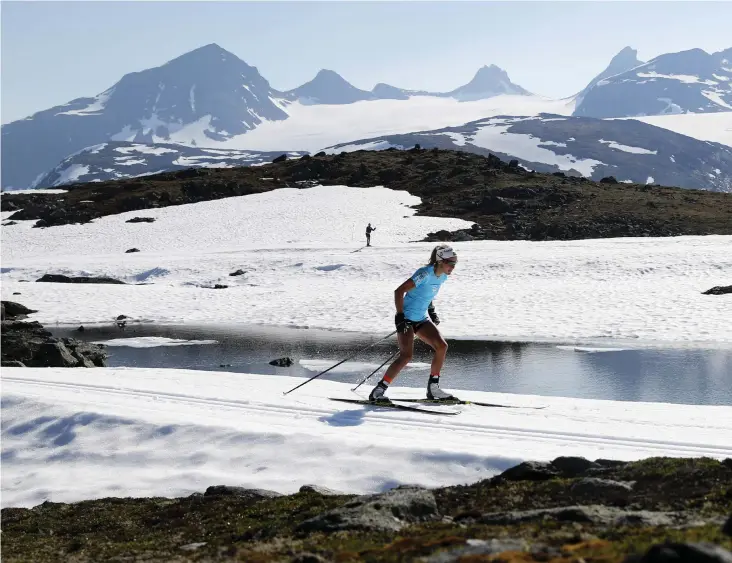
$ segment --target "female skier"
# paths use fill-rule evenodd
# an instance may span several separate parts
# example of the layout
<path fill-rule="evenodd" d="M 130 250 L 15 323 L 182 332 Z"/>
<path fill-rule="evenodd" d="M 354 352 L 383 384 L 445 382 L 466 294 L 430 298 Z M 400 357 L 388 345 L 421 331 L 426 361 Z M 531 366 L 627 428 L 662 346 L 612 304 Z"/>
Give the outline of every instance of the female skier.
<path fill-rule="evenodd" d="M 388 387 L 403 368 L 411 361 L 413 353 L 414 334 L 434 350 L 430 376 L 427 385 L 427 398 L 431 400 L 456 400 L 455 397 L 441 390 L 439 386 L 440 371 L 444 362 L 448 346 L 436 326 L 440 322 L 432 302 L 441 286 L 452 272 L 457 262 L 457 255 L 449 245 L 438 245 L 432 251 L 428 265 L 417 269 L 415 273 L 395 290 L 394 294 L 396 309 L 395 322 L 399 347 L 399 356 L 389 367 L 381 380 L 369 395 L 369 402 L 390 402 L 385 393 Z"/>

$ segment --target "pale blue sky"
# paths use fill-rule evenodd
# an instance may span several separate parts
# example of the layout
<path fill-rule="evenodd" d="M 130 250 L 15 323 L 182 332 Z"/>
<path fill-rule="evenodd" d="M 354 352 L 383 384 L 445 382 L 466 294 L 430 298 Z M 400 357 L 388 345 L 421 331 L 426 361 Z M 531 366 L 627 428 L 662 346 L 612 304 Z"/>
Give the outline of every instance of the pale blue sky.
<path fill-rule="evenodd" d="M 160 65 L 199 46 L 214 42 L 256 67 L 275 89 L 289 90 L 311 79 L 320 68 L 333 69 L 357 87 L 369 90 L 379 81 L 403 88 L 448 91 L 470 80 L 480 66 L 493 63 L 505 69 L 514 82 L 535 93 L 555 97 L 570 96 L 584 87 L 627 44 L 637 49 L 639 58 L 646 61 L 660 54 L 698 47 L 712 53 L 732 46 L 732 2 L 547 2 L 259 2 L 0 2 L 2 22 L 2 124 L 79 97 L 95 95 L 116 83 L 124 74 Z"/>

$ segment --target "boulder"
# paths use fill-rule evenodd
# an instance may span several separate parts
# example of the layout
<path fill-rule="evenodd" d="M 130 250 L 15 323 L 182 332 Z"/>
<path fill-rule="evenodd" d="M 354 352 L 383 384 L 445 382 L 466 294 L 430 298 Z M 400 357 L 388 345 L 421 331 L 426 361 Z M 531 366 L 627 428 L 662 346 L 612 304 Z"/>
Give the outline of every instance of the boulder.
<path fill-rule="evenodd" d="M 385 493 L 358 497 L 339 508 L 327 512 L 305 521 L 298 526 L 297 531 L 306 533 L 314 531 L 329 532 L 345 530 L 397 531 L 410 523 L 436 521 L 440 519 L 434 495 L 430 490 L 413 486 L 402 486 Z"/>
<path fill-rule="evenodd" d="M 493 559 L 493 556 L 506 552 L 525 552 L 529 550 L 530 546 L 525 540 L 508 538 L 493 538 L 489 540 L 477 539 L 470 539 L 466 540 L 465 545 L 437 553 L 425 559 L 426 563 L 456 563 L 464 561 L 503 561 L 503 558 L 499 558 Z M 538 545 L 531 546 L 533 552 L 537 549 Z M 541 560 L 549 561 L 551 558 L 546 558 Z"/>
<path fill-rule="evenodd" d="M 204 493 L 204 497 L 221 496 L 232 496 L 249 500 L 259 500 L 278 497 L 283 495 L 277 492 L 263 489 L 249 489 L 237 486 L 219 485 L 215 486 L 209 486 Z"/>
<path fill-rule="evenodd" d="M 46 274 L 35 281 L 38 282 L 63 283 L 87 283 L 110 284 L 125 284 L 125 282 L 112 278 L 103 276 L 99 277 L 81 276 L 72 277 L 59 274 Z"/>
<path fill-rule="evenodd" d="M 3 300 L 1 303 L 2 305 L 2 320 L 20 320 L 26 318 L 30 314 L 38 312 L 37 310 L 33 310 L 19 303 L 10 301 Z"/>
<path fill-rule="evenodd" d="M 293 365 L 294 361 L 292 358 L 288 357 L 282 357 L 284 358 L 280 358 L 272 360 L 268 363 L 271 365 L 279 367 L 288 367 L 292 365 Z"/>
<path fill-rule="evenodd" d="M 698 563 L 732 563 L 732 552 L 721 546 L 710 543 L 680 543 L 668 541 L 664 543 L 652 545 L 643 555 L 631 555 L 625 559 L 623 563 L 675 563 L 679 562 Z"/>
<path fill-rule="evenodd" d="M 326 488 L 319 485 L 307 484 L 300 487 L 299 492 L 302 493 L 316 493 L 325 496 L 330 496 L 341 495 L 346 494 Z"/>
<path fill-rule="evenodd" d="M 574 498 L 601 500 L 605 503 L 611 503 L 620 502 L 624 503 L 628 501 L 633 490 L 633 483 L 590 477 L 585 477 L 577 481 L 571 485 L 570 490 Z"/>
<path fill-rule="evenodd" d="M 518 481 L 529 480 L 533 481 L 546 480 L 556 477 L 560 475 L 560 471 L 550 463 L 545 462 L 527 461 L 508 469 L 499 475 L 499 478 L 512 481 Z"/>
<path fill-rule="evenodd" d="M 727 286 L 716 286 L 710 289 L 703 292 L 704 295 L 720 295 L 732 293 L 732 285 Z"/>
<path fill-rule="evenodd" d="M 564 507 L 489 513 L 482 515 L 479 522 L 489 525 L 511 525 L 529 522 L 544 522 L 548 521 L 565 522 L 590 523 L 598 525 L 617 526 L 670 526 L 676 523 L 678 515 L 670 513 L 647 511 L 628 511 L 618 508 L 599 505 L 575 505 Z"/>
<path fill-rule="evenodd" d="M 156 219 L 152 217 L 135 217 L 126 221 L 126 223 L 140 223 L 144 222 L 149 223 L 154 222 Z"/>
<path fill-rule="evenodd" d="M 588 470 L 602 467 L 597 463 L 590 461 L 583 457 L 561 456 L 554 459 L 551 463 L 552 466 L 560 471 L 563 477 L 576 477 L 585 474 Z"/>
<path fill-rule="evenodd" d="M 17 362 L 16 367 L 105 367 L 107 354 L 103 345 L 88 343 L 69 338 L 57 339 L 38 322 L 8 321 L 2 321 L 2 362 Z"/>

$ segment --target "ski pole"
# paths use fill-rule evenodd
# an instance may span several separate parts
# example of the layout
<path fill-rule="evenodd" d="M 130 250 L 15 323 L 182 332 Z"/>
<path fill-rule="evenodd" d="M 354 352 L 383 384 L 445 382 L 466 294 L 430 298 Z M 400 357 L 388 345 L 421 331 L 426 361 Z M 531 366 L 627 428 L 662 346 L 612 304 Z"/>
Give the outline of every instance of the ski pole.
<path fill-rule="evenodd" d="M 312 377 L 288 391 L 282 393 L 286 395 L 295 390 L 326 373 L 331 370 L 364 351 L 370 348 L 384 340 L 394 335 L 397 331 L 395 330 L 386 336 L 376 341 L 346 358 L 336 364 Z"/>
<path fill-rule="evenodd" d="M 359 382 L 357 386 L 352 389 L 354 392 L 364 383 L 378 371 L 398 354 L 400 350 L 398 350 L 393 353 L 378 367 L 367 376 L 363 380 Z"/>

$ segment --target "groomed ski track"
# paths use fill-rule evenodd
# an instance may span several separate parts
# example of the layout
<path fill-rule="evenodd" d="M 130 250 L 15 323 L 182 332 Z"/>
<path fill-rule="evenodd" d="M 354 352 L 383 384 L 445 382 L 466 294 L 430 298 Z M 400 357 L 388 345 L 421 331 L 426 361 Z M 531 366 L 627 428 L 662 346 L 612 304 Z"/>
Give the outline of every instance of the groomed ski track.
<path fill-rule="evenodd" d="M 492 475 L 523 460 L 547 460 L 562 455 L 581 455 L 589 458 L 636 459 L 651 456 L 706 456 L 722 459 L 732 456 L 732 407 L 620 402 L 465 391 L 443 386 L 464 399 L 527 406 L 546 405 L 545 410 L 491 408 L 472 405 L 451 405 L 445 408 L 461 410 L 460 415 L 442 416 L 334 402 L 326 397 L 358 398 L 346 383 L 316 380 L 286 397 L 282 393 L 303 380 L 289 377 L 188 370 L 118 368 L 77 369 L 49 368 L 4 368 L 2 379 L 3 409 L 3 506 L 35 503 L 32 478 L 41 479 L 49 464 L 73 461 L 92 477 L 87 495 L 147 494 L 170 495 L 223 483 L 274 489 L 286 493 L 312 482 L 346 492 L 367 492 L 404 482 L 433 486 L 472 482 Z M 80 493 L 78 487 L 65 489 L 62 480 L 50 490 L 44 481 L 43 497 L 63 502 Z M 106 481 L 93 483 L 95 473 L 124 472 L 123 492 L 109 493 Z M 420 397 L 424 390 L 393 387 L 388 394 L 393 398 Z M 147 474 L 162 470 L 166 483 Z"/>

